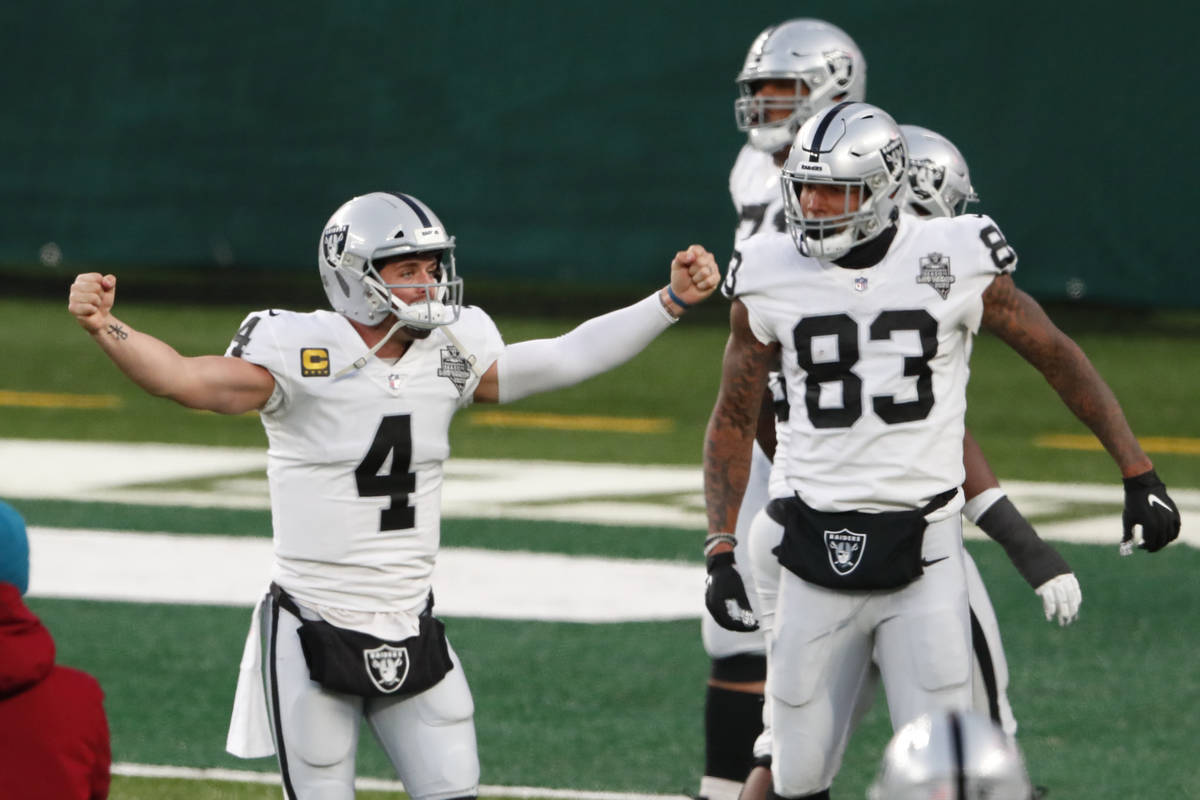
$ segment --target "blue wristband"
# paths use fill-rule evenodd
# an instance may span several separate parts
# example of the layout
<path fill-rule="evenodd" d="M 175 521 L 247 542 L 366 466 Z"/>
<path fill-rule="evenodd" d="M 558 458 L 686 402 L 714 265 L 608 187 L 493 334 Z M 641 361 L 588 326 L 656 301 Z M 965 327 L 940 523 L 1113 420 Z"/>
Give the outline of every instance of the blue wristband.
<path fill-rule="evenodd" d="M 666 287 L 670 300 L 683 309 L 686 310 L 691 308 L 691 304 L 684 301 L 675 293 L 669 284 Z"/>

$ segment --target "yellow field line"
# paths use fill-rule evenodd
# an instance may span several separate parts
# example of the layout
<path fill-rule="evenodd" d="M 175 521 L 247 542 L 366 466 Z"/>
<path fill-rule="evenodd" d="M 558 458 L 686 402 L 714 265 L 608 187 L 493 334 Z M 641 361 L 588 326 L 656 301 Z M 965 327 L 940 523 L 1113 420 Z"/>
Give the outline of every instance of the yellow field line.
<path fill-rule="evenodd" d="M 1184 437 L 1139 437 L 1139 441 L 1146 453 L 1166 453 L 1192 455 L 1200 455 L 1200 439 Z M 1104 446 L 1092 435 L 1047 434 L 1034 438 L 1035 446 L 1056 449 L 1102 451 Z"/>
<path fill-rule="evenodd" d="M 673 428 L 673 420 L 660 418 L 623 418 L 603 416 L 569 415 L 546 413 L 528 413 L 501 411 L 477 411 L 468 416 L 471 425 L 496 427 L 631 433 L 666 433 Z"/>
<path fill-rule="evenodd" d="M 7 407 L 56 408 L 77 408 L 81 409 L 118 408 L 122 403 L 121 399 L 114 395 L 89 395 L 58 393 L 23 392 L 0 390 L 0 406 Z"/>

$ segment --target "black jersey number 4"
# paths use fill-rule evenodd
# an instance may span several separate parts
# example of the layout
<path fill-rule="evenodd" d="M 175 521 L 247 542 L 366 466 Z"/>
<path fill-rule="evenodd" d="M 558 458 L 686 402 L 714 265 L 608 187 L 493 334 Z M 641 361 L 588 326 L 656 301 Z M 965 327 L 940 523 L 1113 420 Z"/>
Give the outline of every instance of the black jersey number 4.
<path fill-rule="evenodd" d="M 410 414 L 383 416 L 367 452 L 355 470 L 355 475 L 359 497 L 388 496 L 392 502 L 380 511 L 380 531 L 415 528 L 415 509 L 409 505 L 409 496 L 416 490 L 416 473 L 411 471 L 412 443 Z"/>

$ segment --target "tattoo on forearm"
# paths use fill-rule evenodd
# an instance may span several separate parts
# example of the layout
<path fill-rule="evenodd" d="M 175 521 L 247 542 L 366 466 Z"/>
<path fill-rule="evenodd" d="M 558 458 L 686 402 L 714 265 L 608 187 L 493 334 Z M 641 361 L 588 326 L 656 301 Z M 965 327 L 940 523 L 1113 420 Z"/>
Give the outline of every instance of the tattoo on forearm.
<path fill-rule="evenodd" d="M 735 367 L 726 371 L 720 396 L 711 418 L 705 444 L 704 463 L 705 492 L 710 530 L 732 530 L 749 475 L 750 465 L 749 455 L 756 428 L 755 417 L 759 410 L 767 372 L 772 361 L 777 357 L 772 349 L 748 346 L 741 351 Z"/>
<path fill-rule="evenodd" d="M 1000 276 L 985 293 L 984 325 L 1007 343 L 1038 369 L 1072 412 L 1093 431 L 1120 466 L 1141 462 L 1145 457 L 1127 422 L 1115 395 L 1077 344 L 1057 328 L 1036 301 L 1016 288 L 1010 277 Z"/>
<path fill-rule="evenodd" d="M 128 339 L 129 334 L 122 325 L 114 323 L 108 326 L 107 331 L 113 337 L 123 340 Z"/>

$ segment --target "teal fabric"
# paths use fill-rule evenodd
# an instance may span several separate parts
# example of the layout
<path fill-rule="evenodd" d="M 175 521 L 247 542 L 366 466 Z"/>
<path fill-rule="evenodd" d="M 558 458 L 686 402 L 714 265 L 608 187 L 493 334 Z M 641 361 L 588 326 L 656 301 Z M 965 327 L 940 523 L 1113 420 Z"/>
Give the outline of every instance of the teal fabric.
<path fill-rule="evenodd" d="M 0 582 L 14 584 L 24 596 L 28 588 L 29 570 L 29 548 L 25 523 L 20 513 L 6 503 L 0 500 Z"/>

